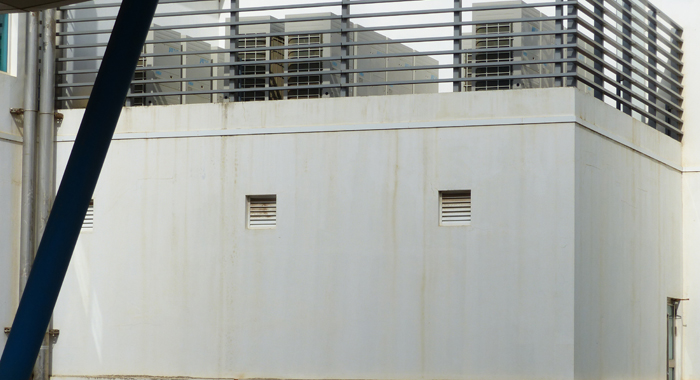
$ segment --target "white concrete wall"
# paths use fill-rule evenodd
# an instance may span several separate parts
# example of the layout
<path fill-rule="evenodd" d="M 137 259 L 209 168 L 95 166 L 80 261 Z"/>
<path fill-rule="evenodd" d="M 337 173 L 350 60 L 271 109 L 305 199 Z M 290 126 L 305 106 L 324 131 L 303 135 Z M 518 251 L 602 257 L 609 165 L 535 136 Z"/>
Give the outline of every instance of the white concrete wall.
<path fill-rule="evenodd" d="M 24 52 L 20 45 L 17 49 L 10 49 L 11 56 L 7 60 L 16 64 L 14 75 L 0 72 L 0 127 L 0 329 L 11 326 L 18 300 L 19 268 L 18 256 L 19 252 L 19 230 L 22 150 L 21 145 L 21 118 L 15 119 L 9 112 L 10 108 L 23 108 Z M 23 41 L 25 32 L 24 15 L 9 17 L 16 22 L 10 22 L 10 40 Z M 0 352 L 4 348 L 6 336 L 3 332 L 0 336 Z"/>
<path fill-rule="evenodd" d="M 700 73 L 698 69 L 700 62 L 700 31 L 695 14 L 700 14 L 700 3 L 692 0 L 674 0 L 666 12 L 684 27 L 684 58 L 684 81 L 684 103 L 683 174 L 683 199 L 684 215 L 683 219 L 684 281 L 684 297 L 690 300 L 681 302 L 679 313 L 682 317 L 682 328 L 683 364 L 681 370 L 683 380 L 700 380 L 700 276 L 696 275 L 700 272 L 700 121 Z"/>
<path fill-rule="evenodd" d="M 19 230 L 21 175 L 21 144 L 0 138 L 0 329 L 11 325 L 18 302 L 19 264 L 18 260 L 19 246 Z M 0 337 L 0 353 L 4 347 L 7 336 L 3 333 Z"/>
<path fill-rule="evenodd" d="M 95 196 L 95 228 L 82 234 L 56 309 L 54 326 L 62 331 L 54 349 L 54 376 L 65 379 L 89 376 L 189 376 L 197 378 L 314 378 L 417 379 L 510 378 L 543 379 L 619 377 L 658 377 L 665 340 L 664 309 L 655 310 L 667 293 L 680 292 L 680 144 L 571 88 L 518 91 L 134 108 L 124 111 Z M 466 227 L 437 227 L 438 190 L 472 189 L 473 223 Z M 245 195 L 273 193 L 278 195 L 278 227 L 272 230 L 245 229 Z M 59 132 L 59 179 L 82 113 L 72 109 Z M 602 347 L 606 353 L 617 347 L 627 352 L 613 354 L 614 363 L 589 358 Z M 595 254 L 610 267 L 603 273 L 587 261 Z M 621 286 L 600 297 L 599 279 Z M 601 344 L 584 333 L 615 332 Z M 588 166 L 599 165 L 601 174 L 589 173 Z M 587 372 L 576 364 L 596 365 Z M 614 330 L 625 323 L 633 326 L 623 331 Z"/>
<path fill-rule="evenodd" d="M 576 129 L 576 265 L 575 296 L 576 300 L 575 365 L 576 379 L 661 379 L 666 377 L 666 298 L 681 298 L 683 293 L 682 258 L 682 211 L 680 157 L 679 143 L 589 96 L 578 98 L 580 108 L 597 109 L 594 122 L 607 122 L 622 135 L 626 129 L 630 140 L 646 141 L 646 146 L 656 151 L 668 151 L 669 160 L 661 160 L 642 154 L 583 127 Z"/>
<path fill-rule="evenodd" d="M 501 102 L 525 92 L 478 97 L 459 94 L 281 102 L 130 109 L 121 116 L 119 139 L 114 142 L 95 194 L 95 229 L 82 234 L 56 310 L 54 326 L 62 331 L 54 350 L 54 375 L 151 375 L 155 376 L 313 378 L 573 378 L 573 299 L 574 123 L 530 123 L 519 125 L 459 127 L 465 104 L 517 117 L 531 112 L 528 103 Z M 189 113 L 189 128 L 239 128 L 248 123 L 271 125 L 271 119 L 307 110 L 309 127 L 331 129 L 337 120 L 366 123 L 429 117 L 434 105 L 444 106 L 443 120 L 458 128 L 420 128 L 422 123 L 394 130 L 297 133 L 181 138 L 131 138 L 127 132 L 177 129 L 171 115 Z M 469 227 L 437 227 L 438 190 L 462 188 L 473 190 L 474 218 Z M 245 195 L 272 193 L 278 196 L 278 225 L 274 230 L 245 230 Z M 556 104 L 574 96 L 573 90 L 529 95 Z M 80 112 L 69 111 L 61 133 L 70 131 Z M 59 143 L 59 167 L 64 164 L 72 142 Z M 221 125 L 207 123 L 206 118 L 227 120 Z M 406 106 L 423 104 L 409 113 Z"/>
<path fill-rule="evenodd" d="M 117 141 L 95 196 L 95 229 L 82 235 L 54 322 L 63 333 L 54 353 L 54 374 L 133 374 L 208 377 L 337 378 L 461 378 L 465 377 L 552 378 L 569 377 L 573 352 L 571 295 L 572 247 L 566 244 L 572 236 L 573 172 L 560 162 L 572 162 L 571 150 L 555 142 L 571 140 L 572 128 L 534 125 L 525 127 L 442 129 Z M 473 189 L 475 221 L 470 227 L 437 227 L 438 189 Z M 245 194 L 278 194 L 278 227 L 274 230 L 245 230 Z M 495 158 L 489 163 L 482 162 L 485 155 Z"/>

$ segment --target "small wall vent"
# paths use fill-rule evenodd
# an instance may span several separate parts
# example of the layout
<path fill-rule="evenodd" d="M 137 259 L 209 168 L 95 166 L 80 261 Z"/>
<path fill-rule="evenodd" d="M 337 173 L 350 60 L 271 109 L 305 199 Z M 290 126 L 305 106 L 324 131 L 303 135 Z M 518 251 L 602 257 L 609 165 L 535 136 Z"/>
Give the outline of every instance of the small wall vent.
<path fill-rule="evenodd" d="M 82 229 L 92 229 L 94 225 L 94 200 L 91 199 L 85 216 L 84 221 L 82 225 Z"/>
<path fill-rule="evenodd" d="M 460 190 L 456 191 L 439 191 L 439 226 L 456 226 L 469 225 L 471 222 L 471 190 Z"/>
<path fill-rule="evenodd" d="M 247 196 L 247 226 L 249 229 L 253 229 L 276 228 L 276 195 L 259 195 L 253 196 Z"/>

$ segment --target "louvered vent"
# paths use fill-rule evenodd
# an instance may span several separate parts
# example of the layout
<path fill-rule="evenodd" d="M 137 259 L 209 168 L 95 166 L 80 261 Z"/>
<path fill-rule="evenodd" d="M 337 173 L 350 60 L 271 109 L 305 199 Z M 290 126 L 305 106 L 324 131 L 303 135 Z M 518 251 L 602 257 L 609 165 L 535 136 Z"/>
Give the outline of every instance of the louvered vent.
<path fill-rule="evenodd" d="M 247 210 L 248 208 L 247 222 L 248 228 L 254 229 L 263 228 L 275 228 L 276 224 L 276 195 L 264 195 L 262 196 L 247 196 Z"/>
<path fill-rule="evenodd" d="M 440 199 L 440 226 L 448 226 L 469 225 L 471 221 L 471 190 L 462 190 L 460 191 L 442 191 L 439 193 Z"/>
<path fill-rule="evenodd" d="M 92 229 L 94 224 L 94 200 L 90 200 L 90 202 L 82 225 L 82 229 Z"/>

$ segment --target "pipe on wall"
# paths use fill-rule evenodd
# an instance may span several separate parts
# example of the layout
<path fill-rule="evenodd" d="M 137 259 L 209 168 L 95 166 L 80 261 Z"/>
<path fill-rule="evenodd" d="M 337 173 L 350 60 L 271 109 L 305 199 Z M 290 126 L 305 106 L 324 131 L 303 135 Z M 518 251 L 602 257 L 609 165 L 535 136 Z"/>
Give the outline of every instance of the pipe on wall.
<path fill-rule="evenodd" d="M 54 190 L 54 167 L 55 133 L 54 99 L 55 77 L 55 40 L 56 10 L 52 9 L 43 11 L 42 40 L 42 58 L 40 82 L 38 126 L 37 131 L 38 138 L 36 198 L 37 209 L 36 214 L 36 242 L 40 241 L 53 202 Z"/>
<path fill-rule="evenodd" d="M 38 38 L 38 12 L 31 12 L 27 14 L 25 88 L 23 123 L 23 142 L 22 177 L 20 235 L 20 295 L 23 294 L 29 275 L 34 254 L 34 229 L 35 177 L 35 159 L 37 108 L 37 72 Z"/>
<path fill-rule="evenodd" d="M 49 9 L 42 12 L 41 41 L 41 67 L 39 93 L 39 108 L 37 133 L 38 147 L 37 156 L 36 201 L 36 218 L 35 222 L 36 242 L 41 240 L 54 197 L 54 158 L 55 142 L 54 109 L 56 25 L 56 10 Z M 43 340 L 34 369 L 34 380 L 50 380 L 50 339 L 47 333 Z"/>

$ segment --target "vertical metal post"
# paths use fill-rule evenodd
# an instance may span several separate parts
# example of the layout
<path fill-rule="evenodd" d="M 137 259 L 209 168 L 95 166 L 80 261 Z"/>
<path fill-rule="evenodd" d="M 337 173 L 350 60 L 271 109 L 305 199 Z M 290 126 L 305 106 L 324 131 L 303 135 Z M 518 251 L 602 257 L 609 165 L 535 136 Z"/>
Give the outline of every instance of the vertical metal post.
<path fill-rule="evenodd" d="M 54 114 L 55 66 L 56 12 L 53 8 L 42 12 L 43 16 L 41 46 L 41 63 L 39 107 L 37 170 L 36 193 L 36 241 L 40 242 L 53 200 L 54 190 L 54 149 L 55 143 Z M 50 341 L 47 333 L 43 340 L 34 371 L 34 380 L 50 380 Z"/>
<path fill-rule="evenodd" d="M 36 224 L 37 228 L 36 241 L 40 241 L 49 213 L 54 193 L 54 167 L 53 163 L 55 135 L 54 117 L 55 61 L 55 45 L 56 27 L 55 10 L 51 9 L 43 11 L 42 42 L 42 60 L 40 82 L 40 93 L 37 166 L 38 170 L 37 191 L 37 219 Z"/>
<path fill-rule="evenodd" d="M 36 127 L 38 106 L 37 89 L 37 78 L 38 72 L 37 68 L 38 56 L 38 12 L 29 12 L 27 16 L 26 62 L 25 77 L 25 87 L 23 125 L 22 187 L 21 200 L 20 241 L 20 295 L 23 294 L 30 271 L 34 255 L 34 232 L 35 176 Z"/>
<path fill-rule="evenodd" d="M 604 17 L 604 0 L 593 0 L 593 6 L 595 15 L 601 19 L 594 19 L 594 27 L 596 30 L 594 33 L 594 41 L 602 46 L 604 45 L 604 27 L 602 21 Z M 602 48 L 594 47 L 594 54 L 597 58 L 594 62 L 594 69 L 602 73 L 604 72 L 604 67 L 602 63 L 604 59 Z M 604 87 L 603 77 L 598 74 L 594 74 L 594 83 L 602 88 Z M 596 88 L 594 90 L 594 97 L 600 100 L 604 99 L 603 91 Z"/>
<path fill-rule="evenodd" d="M 577 44 L 577 37 L 576 33 L 577 27 L 577 23 L 576 19 L 569 19 L 567 25 L 567 29 L 573 33 L 567 34 L 567 44 Z M 567 73 L 577 73 L 577 67 L 575 62 L 567 62 Z M 567 15 L 577 15 L 577 5 L 576 4 L 572 5 L 567 5 Z M 577 58 L 577 54 L 578 48 L 568 48 L 567 58 Z M 568 87 L 577 87 L 577 82 L 576 77 L 568 77 L 566 82 Z"/>
<path fill-rule="evenodd" d="M 462 6 L 462 0 L 454 0 L 454 6 L 455 10 L 453 18 L 454 25 L 453 30 L 453 34 L 454 38 L 453 43 L 453 51 L 457 51 L 462 50 L 462 25 L 463 19 L 461 10 Z M 462 63 L 461 58 L 462 54 L 456 52 L 453 56 L 453 78 L 455 80 L 453 83 L 453 92 L 461 92 L 462 88 L 462 82 L 458 81 L 462 76 L 462 68 L 458 66 Z"/>
<path fill-rule="evenodd" d="M 670 104 L 680 107 L 682 103 L 680 98 L 675 96 L 668 99 L 663 99 L 662 102 L 666 112 L 671 114 L 679 118 L 683 118 L 683 111 L 673 108 Z M 682 49 L 683 43 L 681 40 L 674 37 L 682 37 L 683 29 L 676 28 L 672 23 L 672 28 L 673 34 L 669 34 L 672 44 L 676 46 L 678 49 Z M 679 72 L 682 72 L 683 68 L 683 63 L 676 63 L 674 60 L 668 59 L 666 63 Z M 665 73 L 677 82 L 682 82 L 682 74 L 680 75 L 669 70 Z M 679 128 L 682 128 L 682 123 L 679 123 L 674 119 L 669 116 L 665 116 L 665 120 L 667 123 Z M 669 53 L 680 61 L 683 61 L 683 53 L 675 50 L 671 49 Z M 670 88 L 680 95 L 683 90 L 673 84 L 669 84 Z M 667 135 L 678 135 L 669 128 L 664 128 Z"/>
<path fill-rule="evenodd" d="M 273 86 L 273 77 L 268 77 L 264 79 L 264 87 L 268 88 Z M 261 37 L 265 39 L 265 47 L 272 47 L 273 41 L 273 37 Z M 269 63 L 264 65 L 265 68 L 264 73 L 267 74 L 272 74 L 272 64 Z M 271 91 L 265 89 L 264 96 L 264 100 L 267 101 L 272 100 L 271 95 Z M 272 50 L 266 50 L 265 53 L 265 60 L 271 60 L 273 52 Z M 270 32 L 272 32 L 272 26 L 275 24 L 269 24 Z M 257 87 L 257 82 L 254 86 Z"/>
<path fill-rule="evenodd" d="M 71 259 L 90 200 L 94 191 L 144 43 L 159 0 L 123 0 L 77 136 L 40 244 L 6 344 L 0 360 L 0 380 L 25 380 L 29 379 Z"/>
<path fill-rule="evenodd" d="M 627 79 L 618 73 L 617 78 L 618 85 L 617 94 L 631 104 L 631 82 Z M 626 25 L 622 25 L 622 33 L 625 37 L 622 38 L 622 44 L 625 49 L 631 50 L 631 28 Z M 631 66 L 632 58 L 631 53 L 622 50 L 622 59 L 629 64 L 622 64 L 622 70 L 624 74 L 631 76 Z M 631 3 L 627 0 L 623 0 L 623 8 L 622 17 L 623 21 L 631 25 L 632 21 L 631 14 Z M 632 114 L 631 107 L 627 104 L 617 101 L 617 108 L 630 116 Z M 630 90 L 623 90 L 622 87 L 626 88 Z"/>
<path fill-rule="evenodd" d="M 656 48 L 653 43 L 648 43 L 648 52 L 647 57 L 649 66 L 654 67 L 648 70 L 648 74 L 654 81 L 649 81 L 648 86 L 649 90 L 648 94 L 650 103 L 657 104 L 657 96 L 656 98 L 657 88 L 655 81 L 657 79 L 657 74 L 656 70 L 657 64 L 656 58 L 657 52 Z M 656 9 L 650 7 L 650 13 L 647 18 L 649 28 L 648 33 L 648 37 L 651 42 L 656 43 L 657 39 L 656 31 L 657 25 L 657 19 L 656 21 L 657 14 Z M 657 113 L 656 107 L 650 106 L 648 112 L 655 117 Z M 647 121 L 650 126 L 656 128 L 656 120 L 649 118 Z"/>
<path fill-rule="evenodd" d="M 682 49 L 683 43 L 680 39 L 673 38 L 673 36 L 671 36 L 673 43 L 679 48 L 677 49 Z M 682 118 L 683 116 L 683 110 L 677 110 L 675 111 L 669 107 L 670 108 L 668 112 L 674 113 L 677 117 Z M 672 66 L 676 68 L 680 73 L 683 69 L 683 64 L 678 64 L 674 62 L 669 62 Z M 683 54 L 672 50 L 671 53 L 678 59 L 682 61 L 683 59 Z M 677 37 L 681 38 L 683 34 L 683 29 L 678 29 L 674 28 L 674 32 Z M 675 97 L 671 101 L 676 105 L 680 107 L 682 102 L 679 98 Z M 673 124 L 678 127 L 682 129 L 682 124 L 680 124 L 668 117 L 669 124 Z M 672 75 L 679 83 L 682 82 L 682 77 L 676 74 L 671 73 Z M 682 94 L 682 89 L 675 86 L 672 86 L 680 96 L 681 92 Z M 672 132 L 668 128 L 665 133 L 669 134 Z"/>
<path fill-rule="evenodd" d="M 238 37 L 240 28 L 238 24 L 240 16 L 239 15 L 239 0 L 231 0 L 231 5 L 230 22 L 234 24 L 230 27 L 230 49 L 234 50 L 238 49 Z M 230 53 L 230 58 L 229 75 L 232 77 L 238 75 L 238 65 L 236 64 L 238 61 L 238 53 L 234 51 Z M 229 89 L 234 90 L 239 88 L 239 79 L 231 79 L 229 82 Z M 238 94 L 232 90 L 229 94 L 229 102 L 234 102 L 238 100 Z"/>
<path fill-rule="evenodd" d="M 564 5 L 555 5 L 555 17 L 563 17 L 564 13 Z M 564 52 L 562 48 L 556 48 L 554 51 L 554 58 L 557 60 L 563 59 L 564 55 Z M 564 28 L 563 20 L 558 18 L 555 22 L 555 31 L 562 31 Z M 560 33 L 555 35 L 555 45 L 560 45 L 564 44 L 564 35 Z M 557 76 L 555 79 L 555 87 L 563 87 L 565 83 L 563 77 Z M 559 74 L 563 73 L 563 65 L 560 61 L 555 64 L 555 74 Z M 565 0 L 556 0 L 556 3 L 563 3 Z"/>
<path fill-rule="evenodd" d="M 349 20 L 350 16 L 350 0 L 341 0 L 341 55 L 340 68 L 341 72 L 340 77 L 340 97 L 346 97 L 350 96 L 349 89 L 347 86 L 349 82 L 349 75 L 347 71 L 349 68 L 349 47 L 347 44 L 349 41 L 349 34 L 350 24 Z"/>

